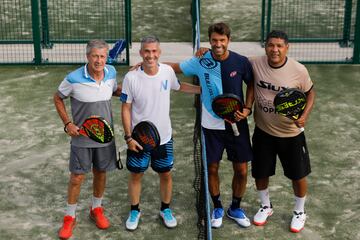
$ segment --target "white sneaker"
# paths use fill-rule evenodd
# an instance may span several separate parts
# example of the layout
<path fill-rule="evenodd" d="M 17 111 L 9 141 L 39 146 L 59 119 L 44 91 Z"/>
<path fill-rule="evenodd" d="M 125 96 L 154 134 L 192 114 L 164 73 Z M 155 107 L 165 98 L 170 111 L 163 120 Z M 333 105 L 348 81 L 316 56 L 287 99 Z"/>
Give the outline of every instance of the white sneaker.
<path fill-rule="evenodd" d="M 172 211 L 170 208 L 167 208 L 162 211 L 160 211 L 160 215 L 163 220 L 165 226 L 169 228 L 173 228 L 177 226 L 177 221 L 175 217 L 173 216 Z"/>
<path fill-rule="evenodd" d="M 139 221 L 141 215 L 140 211 L 135 210 L 131 210 L 129 214 L 129 216 L 126 222 L 126 229 L 132 231 L 136 229 L 137 229 Z"/>
<path fill-rule="evenodd" d="M 273 210 L 272 205 L 268 206 L 265 206 L 261 205 L 261 206 L 257 213 L 255 214 L 253 219 L 254 225 L 261 226 L 265 225 L 267 221 L 267 218 L 271 216 L 273 214 Z"/>
<path fill-rule="evenodd" d="M 224 215 L 224 211 L 223 208 L 214 208 L 213 213 L 212 211 L 211 222 L 211 227 L 214 228 L 220 228 L 222 224 L 222 220 Z"/>
<path fill-rule="evenodd" d="M 305 212 L 298 212 L 294 211 L 294 214 L 291 223 L 290 227 L 290 231 L 296 233 L 300 232 L 304 227 L 305 223 L 307 217 Z"/>

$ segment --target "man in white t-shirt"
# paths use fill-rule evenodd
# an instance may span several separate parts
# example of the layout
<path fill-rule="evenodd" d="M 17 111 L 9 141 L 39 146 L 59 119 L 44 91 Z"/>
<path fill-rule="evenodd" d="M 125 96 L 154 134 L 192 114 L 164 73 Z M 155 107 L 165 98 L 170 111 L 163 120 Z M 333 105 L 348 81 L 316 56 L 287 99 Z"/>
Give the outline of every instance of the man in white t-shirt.
<path fill-rule="evenodd" d="M 176 226 L 177 222 L 170 208 L 172 189 L 172 183 L 171 170 L 173 166 L 173 146 L 171 122 L 169 114 L 170 110 L 170 91 L 171 89 L 189 93 L 200 93 L 200 87 L 193 85 L 179 82 L 172 68 L 169 66 L 158 62 L 161 52 L 159 39 L 155 37 L 150 36 L 142 39 L 141 44 L 140 54 L 143 59 L 142 66 L 136 70 L 128 72 L 124 78 L 122 92 L 120 98 L 122 105 L 122 113 L 121 113 L 126 142 L 128 146 L 127 157 L 127 168 L 131 173 L 128 185 L 128 191 L 131 203 L 131 208 L 129 216 L 126 222 L 126 228 L 129 230 L 136 230 L 141 214 L 139 207 L 141 190 L 141 180 L 151 161 L 151 168 L 158 173 L 160 178 L 160 187 L 161 205 L 160 214 L 166 227 L 172 228 Z M 150 121 L 155 125 L 159 132 L 161 141 L 159 147 L 151 151 L 144 151 L 138 142 L 130 137 L 134 126 L 142 121 Z"/>

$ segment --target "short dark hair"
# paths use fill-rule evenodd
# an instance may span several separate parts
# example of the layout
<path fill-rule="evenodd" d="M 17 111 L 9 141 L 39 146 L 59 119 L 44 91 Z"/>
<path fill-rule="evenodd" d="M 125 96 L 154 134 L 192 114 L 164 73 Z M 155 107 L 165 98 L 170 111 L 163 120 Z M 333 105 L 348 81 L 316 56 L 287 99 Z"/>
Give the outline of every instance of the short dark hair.
<path fill-rule="evenodd" d="M 230 29 L 228 25 L 222 22 L 218 23 L 216 23 L 212 25 L 209 26 L 208 31 L 208 35 L 209 39 L 211 38 L 211 34 L 215 32 L 221 35 L 225 35 L 230 39 L 231 30 Z"/>
<path fill-rule="evenodd" d="M 278 30 L 274 30 L 270 32 L 267 36 L 265 42 L 267 44 L 270 38 L 276 38 L 283 39 L 286 45 L 287 43 L 288 45 L 289 40 L 287 35 L 284 31 Z"/>

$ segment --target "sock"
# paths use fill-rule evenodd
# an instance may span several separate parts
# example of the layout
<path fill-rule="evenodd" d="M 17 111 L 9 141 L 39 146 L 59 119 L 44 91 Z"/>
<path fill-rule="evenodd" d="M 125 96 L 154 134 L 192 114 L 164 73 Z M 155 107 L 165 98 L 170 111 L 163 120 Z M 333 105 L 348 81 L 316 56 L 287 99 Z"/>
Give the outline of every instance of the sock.
<path fill-rule="evenodd" d="M 76 214 L 75 213 L 77 206 L 76 202 L 75 204 L 67 204 L 65 215 L 68 215 L 74 218 L 75 218 Z"/>
<path fill-rule="evenodd" d="M 165 210 L 165 209 L 169 208 L 170 203 L 167 204 L 163 202 L 161 202 L 161 211 Z"/>
<path fill-rule="evenodd" d="M 242 199 L 241 197 L 237 197 L 233 196 L 232 201 L 230 208 L 233 210 L 238 209 L 236 208 L 240 208 L 240 204 Z"/>
<path fill-rule="evenodd" d="M 139 204 L 135 204 L 137 205 L 131 205 L 131 210 L 133 210 L 140 211 L 139 206 Z"/>
<path fill-rule="evenodd" d="M 223 208 L 220 198 L 220 194 L 219 194 L 215 196 L 211 196 L 214 206 L 214 208 Z"/>
<path fill-rule="evenodd" d="M 271 205 L 269 195 L 269 189 L 267 188 L 263 190 L 258 190 L 258 195 L 261 201 L 262 206 L 266 206 L 271 207 Z"/>
<path fill-rule="evenodd" d="M 295 196 L 295 204 L 294 211 L 299 212 L 305 212 L 304 209 L 305 202 L 306 196 L 302 197 L 302 198 Z"/>
<path fill-rule="evenodd" d="M 98 198 L 94 196 L 92 198 L 92 209 L 94 209 L 98 207 L 101 207 L 102 201 L 102 197 L 100 198 Z"/>

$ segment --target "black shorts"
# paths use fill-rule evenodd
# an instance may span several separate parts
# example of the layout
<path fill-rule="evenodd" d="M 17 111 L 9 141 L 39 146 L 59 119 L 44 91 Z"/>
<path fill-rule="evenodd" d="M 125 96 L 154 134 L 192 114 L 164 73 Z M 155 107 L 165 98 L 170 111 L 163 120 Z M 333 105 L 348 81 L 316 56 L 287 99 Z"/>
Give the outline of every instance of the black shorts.
<path fill-rule="evenodd" d="M 250 140 L 248 127 L 246 131 L 241 131 L 240 136 L 234 136 L 233 131 L 221 130 L 214 130 L 202 128 L 204 133 L 206 152 L 206 158 L 208 164 L 218 162 L 222 159 L 224 149 L 226 149 L 228 160 L 238 163 L 242 163 L 246 162 L 251 161 L 253 157 Z"/>
<path fill-rule="evenodd" d="M 268 134 L 257 127 L 255 127 L 253 138 L 252 137 L 253 143 L 254 158 L 252 162 L 252 176 L 257 179 L 273 176 L 275 174 L 276 164 L 276 157 L 278 156 L 282 165 L 285 176 L 292 180 L 298 180 L 308 175 L 311 171 L 309 154 L 304 133 L 303 132 L 296 136 L 283 138 L 273 136 Z"/>

